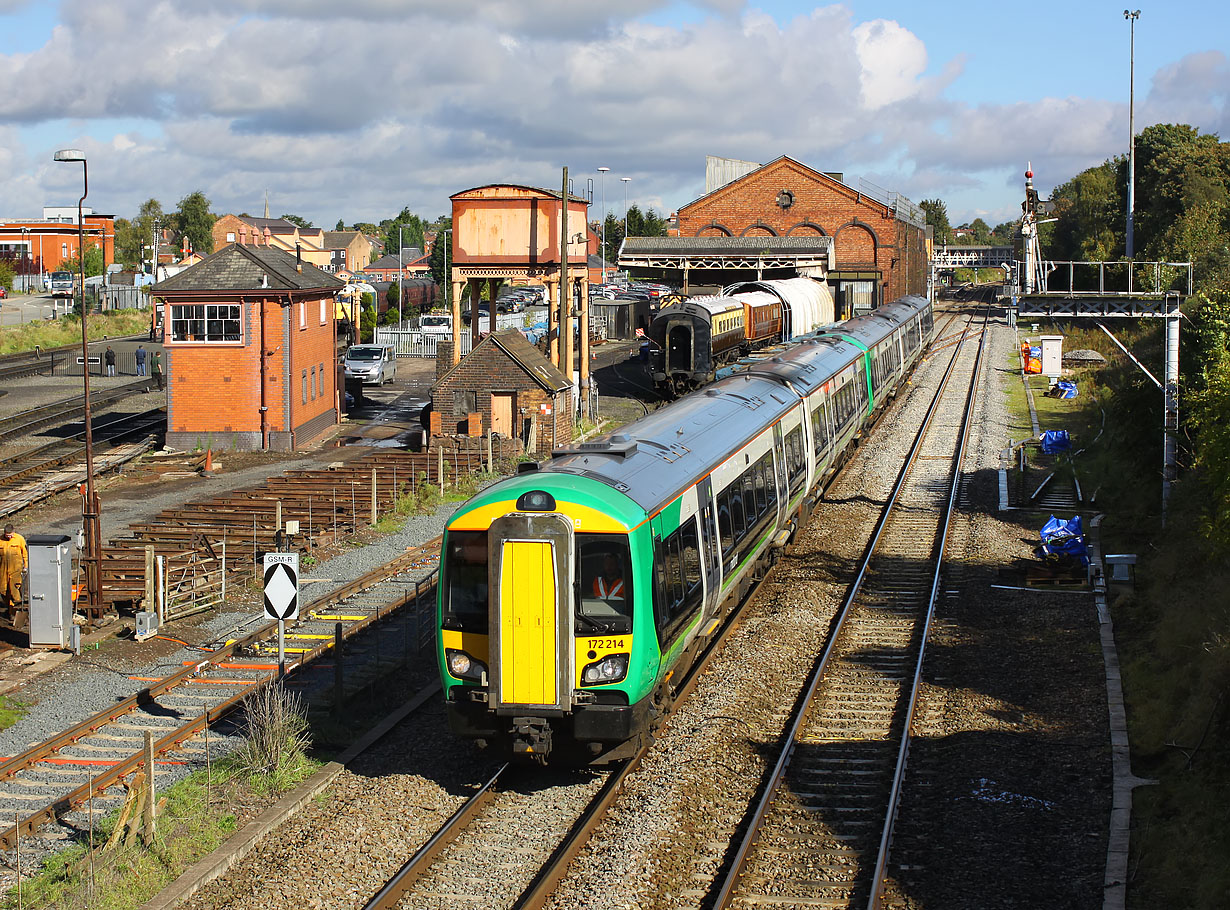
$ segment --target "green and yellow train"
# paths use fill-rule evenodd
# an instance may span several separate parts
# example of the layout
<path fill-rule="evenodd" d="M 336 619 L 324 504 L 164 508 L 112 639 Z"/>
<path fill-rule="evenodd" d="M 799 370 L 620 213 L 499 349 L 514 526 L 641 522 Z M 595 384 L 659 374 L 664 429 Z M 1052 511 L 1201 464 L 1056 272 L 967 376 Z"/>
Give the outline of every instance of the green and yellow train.
<path fill-rule="evenodd" d="M 905 298 L 808 338 L 778 356 L 681 399 L 614 433 L 553 454 L 550 460 L 489 487 L 458 510 L 445 529 L 438 591 L 439 663 L 449 721 L 454 732 L 515 754 L 540 758 L 562 750 L 609 756 L 649 734 L 672 703 L 672 687 L 752 583 L 807 518 L 825 478 L 840 464 L 855 438 L 890 397 L 920 356 L 932 333 L 932 306 L 923 298 Z"/>

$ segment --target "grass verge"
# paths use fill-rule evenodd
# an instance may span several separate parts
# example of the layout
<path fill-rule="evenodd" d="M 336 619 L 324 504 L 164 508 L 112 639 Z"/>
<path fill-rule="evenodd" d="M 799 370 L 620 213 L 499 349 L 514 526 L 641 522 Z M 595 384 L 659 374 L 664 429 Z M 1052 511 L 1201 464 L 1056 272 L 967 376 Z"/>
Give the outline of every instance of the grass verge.
<path fill-rule="evenodd" d="M 9 354 L 34 350 L 36 346 L 45 349 L 81 342 L 81 320 L 73 315 L 55 320 L 31 322 L 16 326 L 0 327 L 0 354 Z M 92 340 L 99 340 L 104 338 L 140 334 L 148 330 L 150 317 L 147 310 L 119 310 L 89 316 L 87 324 L 88 337 Z"/>

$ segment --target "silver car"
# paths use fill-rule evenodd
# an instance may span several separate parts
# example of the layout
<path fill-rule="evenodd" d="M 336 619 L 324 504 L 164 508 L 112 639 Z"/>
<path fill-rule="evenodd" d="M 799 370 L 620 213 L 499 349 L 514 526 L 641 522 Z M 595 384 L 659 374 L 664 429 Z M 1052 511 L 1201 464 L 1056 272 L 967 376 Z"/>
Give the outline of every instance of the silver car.
<path fill-rule="evenodd" d="M 380 385 L 395 379 L 397 363 L 396 353 L 392 345 L 365 344 L 352 346 L 347 350 L 344 360 L 345 377 L 361 379 L 363 383 Z"/>

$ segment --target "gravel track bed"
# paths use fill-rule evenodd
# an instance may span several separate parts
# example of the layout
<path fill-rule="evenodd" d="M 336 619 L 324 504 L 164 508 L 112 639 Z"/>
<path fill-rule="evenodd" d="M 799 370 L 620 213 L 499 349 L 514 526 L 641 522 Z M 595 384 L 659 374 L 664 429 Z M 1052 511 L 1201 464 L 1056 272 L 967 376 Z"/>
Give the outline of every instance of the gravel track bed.
<path fill-rule="evenodd" d="M 269 836 L 229 872 L 180 905 L 181 910 L 266 910 L 270 907 L 324 908 L 355 908 L 370 898 L 476 789 L 494 773 L 496 762 L 474 749 L 460 748 L 445 724 L 442 706 L 432 701 L 338 775 L 328 789 Z"/>
<path fill-rule="evenodd" d="M 872 435 L 858 449 L 792 547 L 775 568 L 740 628 L 733 634 L 688 701 L 679 708 L 661 732 L 654 747 L 549 903 L 550 907 L 671 908 L 706 906 L 709 889 L 768 769 L 776 759 L 785 724 L 829 631 L 875 520 L 892 487 L 932 393 L 950 357 L 942 351 L 922 364 Z"/>
<path fill-rule="evenodd" d="M 1000 321 L 993 331 L 978 413 L 965 467 L 966 481 L 950 535 L 949 565 L 927 655 L 903 799 L 894 839 L 888 907 L 986 908 L 1091 907 L 1101 906 L 1110 795 L 1110 772 L 1105 687 L 1096 616 L 1090 594 L 1003 590 L 990 585 L 1019 583 L 1000 571 L 1017 560 L 1030 560 L 1045 514 L 997 511 L 1000 453 L 1010 437 L 1020 438 L 1020 417 L 1007 412 L 1005 389 L 1020 376 L 1000 369 L 1018 344 L 1015 332 Z"/>

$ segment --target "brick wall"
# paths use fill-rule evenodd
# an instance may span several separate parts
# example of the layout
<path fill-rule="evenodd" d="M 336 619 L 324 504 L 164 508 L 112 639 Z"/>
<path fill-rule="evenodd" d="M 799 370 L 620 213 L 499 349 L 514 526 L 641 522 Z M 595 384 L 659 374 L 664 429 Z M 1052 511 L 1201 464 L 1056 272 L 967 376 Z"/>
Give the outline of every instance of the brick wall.
<path fill-rule="evenodd" d="M 884 301 L 910 293 L 926 293 L 925 231 L 896 218 L 886 206 L 791 159 L 780 159 L 678 210 L 679 233 L 683 236 L 771 236 L 826 235 L 834 238 L 836 265 L 838 270 L 880 270 L 884 279 Z M 778 203 L 782 190 L 794 195 L 790 206 L 784 207 Z"/>
<path fill-rule="evenodd" d="M 261 301 L 243 301 L 243 339 L 237 343 L 176 342 L 168 335 L 165 344 L 168 391 L 168 443 L 183 448 L 183 441 L 220 440 L 219 448 L 260 448 L 260 360 L 259 353 Z M 322 324 L 319 297 L 303 300 L 307 325 L 300 327 L 298 300 L 290 303 L 271 298 L 264 302 L 264 336 L 266 352 L 266 392 L 267 422 L 271 434 L 277 433 L 279 447 L 289 447 L 293 437 L 295 449 L 314 441 L 337 422 L 337 377 L 332 299 L 325 298 L 325 318 Z M 169 327 L 172 303 L 168 301 L 164 317 Z M 303 403 L 306 373 L 307 403 Z"/>
<path fill-rule="evenodd" d="M 571 392 L 555 393 L 544 391 L 513 358 L 495 344 L 486 344 L 464 359 L 447 379 L 433 387 L 433 413 L 440 414 L 440 432 L 448 435 L 465 431 L 469 406 L 464 393 L 474 393 L 474 409 L 481 417 L 483 434 L 491 432 L 492 406 L 492 392 L 514 392 L 513 409 L 514 432 L 522 438 L 533 415 L 537 437 L 532 448 L 539 452 L 549 452 L 552 444 L 562 445 L 572 440 Z M 543 413 L 543 406 L 550 410 L 549 414 Z"/>

